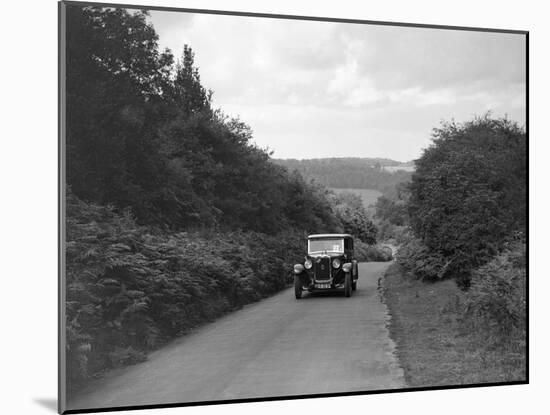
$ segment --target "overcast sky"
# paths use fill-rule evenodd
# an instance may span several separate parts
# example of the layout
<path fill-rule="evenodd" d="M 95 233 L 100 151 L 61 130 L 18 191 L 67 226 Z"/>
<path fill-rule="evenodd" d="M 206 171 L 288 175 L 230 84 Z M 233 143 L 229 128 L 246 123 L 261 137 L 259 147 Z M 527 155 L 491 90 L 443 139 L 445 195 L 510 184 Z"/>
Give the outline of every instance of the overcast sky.
<path fill-rule="evenodd" d="M 506 115 L 523 125 L 525 121 L 525 37 L 521 35 L 289 20 L 151 11 L 151 20 L 158 34 L 161 48 L 170 47 L 175 56 L 181 56 L 184 44 L 192 46 L 203 86 L 214 91 L 214 104 L 230 116 L 238 116 L 252 127 L 256 144 L 273 150 L 276 158 L 361 157 L 385 157 L 402 161 L 418 158 L 429 143 L 432 128 L 439 126 L 441 120 L 466 121 L 489 110 L 496 116 Z"/>

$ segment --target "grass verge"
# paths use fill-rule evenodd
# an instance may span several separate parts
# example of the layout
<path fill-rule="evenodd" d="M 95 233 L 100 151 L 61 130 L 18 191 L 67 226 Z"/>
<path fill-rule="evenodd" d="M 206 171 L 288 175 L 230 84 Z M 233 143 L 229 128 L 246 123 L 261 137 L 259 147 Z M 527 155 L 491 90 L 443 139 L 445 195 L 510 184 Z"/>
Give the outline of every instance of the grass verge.
<path fill-rule="evenodd" d="M 525 342 L 507 338 L 495 337 L 490 330 L 478 325 L 474 328 L 463 320 L 465 300 L 468 294 L 458 289 L 454 281 L 446 280 L 433 283 L 426 283 L 406 274 L 396 262 L 388 268 L 383 282 L 384 295 L 391 317 L 390 334 L 397 346 L 397 354 L 404 371 L 407 385 L 411 387 L 420 387 L 520 381 L 526 380 Z"/>

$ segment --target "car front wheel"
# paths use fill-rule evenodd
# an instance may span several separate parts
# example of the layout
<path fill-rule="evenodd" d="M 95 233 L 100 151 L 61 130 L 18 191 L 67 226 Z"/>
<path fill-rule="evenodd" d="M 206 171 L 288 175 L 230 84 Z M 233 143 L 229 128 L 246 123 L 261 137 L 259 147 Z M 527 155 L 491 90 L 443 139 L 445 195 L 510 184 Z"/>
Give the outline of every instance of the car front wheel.
<path fill-rule="evenodd" d="M 302 283 L 300 277 L 297 275 L 295 275 L 294 278 L 294 285 L 295 295 L 296 299 L 300 299 L 302 296 Z"/>
<path fill-rule="evenodd" d="M 350 297 L 352 292 L 352 281 L 351 272 L 350 274 L 349 272 L 345 274 L 344 289 L 345 298 L 346 297 Z"/>

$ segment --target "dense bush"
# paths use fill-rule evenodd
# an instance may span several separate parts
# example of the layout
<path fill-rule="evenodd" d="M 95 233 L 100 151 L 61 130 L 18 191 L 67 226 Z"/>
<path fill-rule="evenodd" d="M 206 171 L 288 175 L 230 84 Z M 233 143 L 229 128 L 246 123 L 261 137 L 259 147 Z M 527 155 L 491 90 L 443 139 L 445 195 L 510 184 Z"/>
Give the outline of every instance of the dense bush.
<path fill-rule="evenodd" d="M 403 243 L 404 234 L 408 231 L 410 222 L 408 212 L 408 204 L 410 196 L 409 186 L 409 182 L 401 182 L 378 198 L 375 205 L 375 217 L 376 225 L 379 231 L 379 238 L 384 241 L 388 241 L 397 244 Z"/>
<path fill-rule="evenodd" d="M 510 339 L 516 337 L 525 339 L 526 321 L 526 248 L 525 243 L 513 243 L 491 261 L 476 270 L 473 275 L 464 313 L 464 319 L 469 325 L 481 326 L 499 339 Z"/>
<path fill-rule="evenodd" d="M 444 278 L 446 274 L 448 260 L 437 252 L 431 251 L 421 240 L 408 232 L 404 236 L 398 252 L 397 259 L 398 263 L 406 270 L 414 274 L 416 278 L 428 281 L 432 281 Z"/>
<path fill-rule="evenodd" d="M 403 226 L 409 224 L 408 209 L 408 203 L 410 196 L 409 187 L 409 182 L 400 182 L 392 189 L 378 198 L 375 205 L 376 213 L 377 217 L 397 226 Z"/>
<path fill-rule="evenodd" d="M 393 225 L 388 221 L 375 219 L 374 223 L 378 230 L 379 240 L 389 244 L 396 245 L 400 245 L 404 243 L 408 240 L 407 236 L 410 231 L 409 227 L 405 225 L 401 226 Z"/>
<path fill-rule="evenodd" d="M 387 246 L 381 245 L 380 244 L 374 245 L 369 244 L 365 243 L 358 239 L 355 239 L 354 243 L 355 259 L 361 262 L 384 262 L 391 261 L 393 257 L 392 249 Z"/>
<path fill-rule="evenodd" d="M 69 194 L 67 208 L 67 377 L 70 388 L 77 387 L 82 381 L 107 369 L 144 360 L 148 351 L 202 323 L 280 290 L 287 283 L 292 265 L 300 259 L 305 248 L 304 235 L 299 232 L 286 232 L 271 236 L 259 233 L 238 231 L 225 233 L 214 232 L 165 234 L 148 227 L 138 226 L 128 212 L 122 215 L 115 213 L 113 209 L 86 203 Z"/>
<path fill-rule="evenodd" d="M 348 192 L 341 192 L 337 194 L 331 193 L 330 199 L 332 204 L 335 215 L 341 225 L 343 232 L 348 233 L 354 236 L 354 242 L 355 258 L 360 262 L 365 261 L 369 262 L 376 261 L 388 261 L 392 260 L 392 252 L 391 248 L 377 245 L 377 239 L 378 229 L 370 218 L 362 200 L 360 196 L 354 193 Z"/>
<path fill-rule="evenodd" d="M 368 245 L 376 244 L 376 238 L 378 230 L 368 215 L 367 211 L 360 196 L 350 192 L 341 192 L 337 194 L 330 194 L 334 212 L 344 232 L 352 235 Z"/>
<path fill-rule="evenodd" d="M 472 270 L 491 260 L 512 236 L 525 233 L 526 219 L 526 132 L 515 123 L 505 119 L 492 119 L 488 115 L 463 124 L 444 123 L 440 129 L 434 130 L 433 143 L 416 162 L 416 170 L 412 177 L 408 207 L 411 228 L 418 239 L 409 244 L 411 255 L 414 272 L 427 279 L 455 277 L 461 286 L 468 287 Z"/>

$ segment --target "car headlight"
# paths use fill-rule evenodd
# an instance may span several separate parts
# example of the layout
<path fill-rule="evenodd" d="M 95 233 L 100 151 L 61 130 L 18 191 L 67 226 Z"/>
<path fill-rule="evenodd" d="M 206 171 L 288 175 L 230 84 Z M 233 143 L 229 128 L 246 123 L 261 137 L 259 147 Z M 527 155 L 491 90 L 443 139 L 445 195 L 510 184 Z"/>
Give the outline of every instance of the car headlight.
<path fill-rule="evenodd" d="M 335 268 L 339 268 L 341 264 L 341 261 L 337 258 L 335 258 L 332 263 L 332 266 Z"/>
<path fill-rule="evenodd" d="M 307 259 L 304 263 L 304 267 L 307 269 L 311 269 L 312 267 L 312 261 L 309 259 Z"/>

